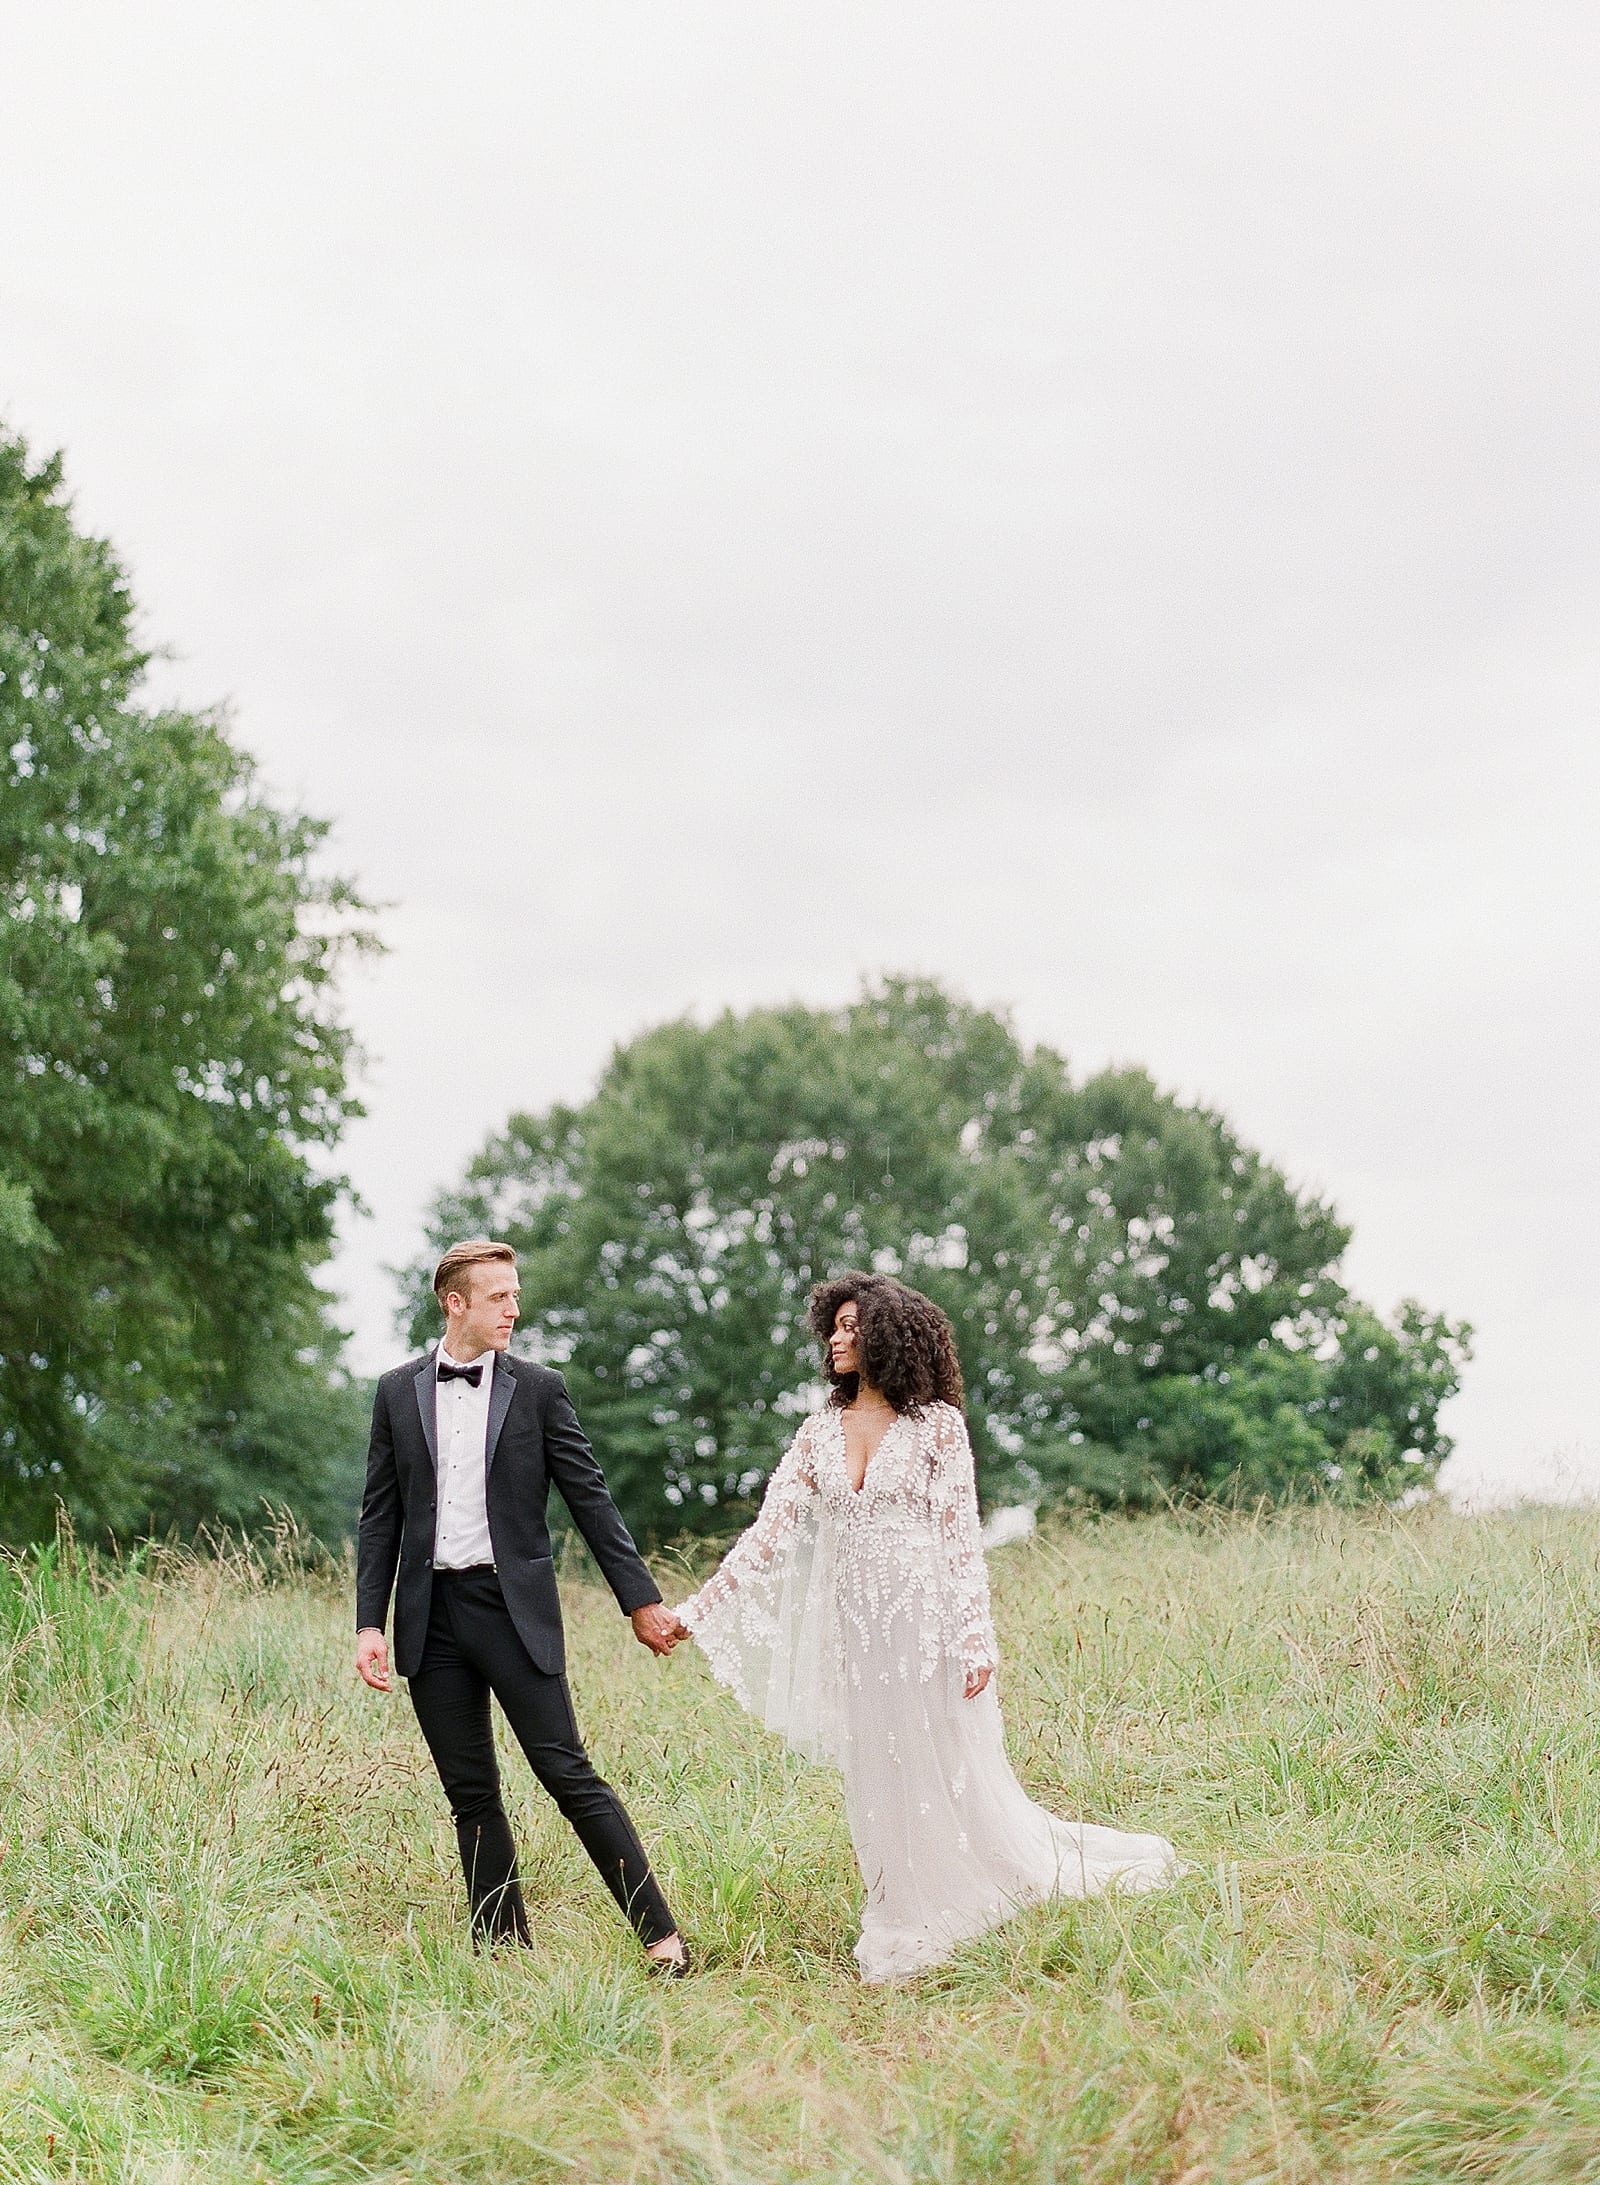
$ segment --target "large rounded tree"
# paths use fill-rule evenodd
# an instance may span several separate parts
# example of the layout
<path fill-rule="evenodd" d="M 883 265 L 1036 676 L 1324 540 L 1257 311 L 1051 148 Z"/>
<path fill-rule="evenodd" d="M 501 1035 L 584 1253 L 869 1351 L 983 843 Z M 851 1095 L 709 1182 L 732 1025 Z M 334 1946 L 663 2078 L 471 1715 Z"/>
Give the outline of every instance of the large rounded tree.
<path fill-rule="evenodd" d="M 648 1536 L 743 1518 L 819 1380 L 803 1310 L 811 1282 L 846 1265 L 893 1270 L 937 1298 L 954 1320 L 966 1378 L 981 1485 L 988 1497 L 1149 1503 L 1169 1494 L 1393 1493 L 1430 1478 L 1449 1446 L 1437 1420 L 1466 1355 L 1467 1330 L 1408 1302 L 1390 1323 L 1350 1296 L 1337 1273 L 1349 1233 L 1332 1210 L 1238 1140 L 1222 1116 L 1163 1094 L 1140 1070 L 1110 1070 L 1076 1083 L 1059 1054 L 1023 1047 L 1006 1021 L 924 982 L 890 980 L 842 1011 L 790 1008 L 663 1025 L 618 1050 L 589 1102 L 513 1119 L 433 1210 L 431 1243 L 485 1230 L 512 1240 L 523 1257 L 525 1347 L 564 1368 L 629 1521 Z M 434 1327 L 421 1268 L 413 1282 L 413 1333 Z"/>

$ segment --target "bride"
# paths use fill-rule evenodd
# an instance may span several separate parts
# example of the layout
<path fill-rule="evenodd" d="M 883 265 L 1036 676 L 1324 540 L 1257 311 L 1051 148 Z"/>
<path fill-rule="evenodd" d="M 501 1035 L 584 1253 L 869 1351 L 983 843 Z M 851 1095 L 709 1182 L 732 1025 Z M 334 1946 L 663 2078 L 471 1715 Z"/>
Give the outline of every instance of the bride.
<path fill-rule="evenodd" d="M 841 1768 L 851 1837 L 867 1891 L 856 1954 L 863 1981 L 882 1982 L 940 1962 L 957 1942 L 1044 1898 L 1157 1887 L 1181 1871 L 1166 1839 L 1059 1820 L 1030 1801 L 1009 1766 L 993 1679 L 997 1658 L 958 1361 L 949 1320 L 929 1298 L 885 1275 L 848 1273 L 813 1290 L 808 1317 L 826 1352 L 832 1389 L 827 1407 L 805 1420 L 771 1478 L 759 1517 L 677 1615 L 740 1702 L 803 1753 Z"/>

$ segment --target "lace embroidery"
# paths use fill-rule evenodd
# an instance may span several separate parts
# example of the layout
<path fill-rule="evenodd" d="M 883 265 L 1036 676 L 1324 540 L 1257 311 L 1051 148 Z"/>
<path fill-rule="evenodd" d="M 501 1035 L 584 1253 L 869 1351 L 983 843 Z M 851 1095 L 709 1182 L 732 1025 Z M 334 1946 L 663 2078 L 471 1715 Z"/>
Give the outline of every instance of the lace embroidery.
<path fill-rule="evenodd" d="M 964 1677 L 997 1661 L 970 1446 L 960 1410 L 943 1404 L 895 1419 L 874 1452 L 859 1490 L 851 1489 L 846 1462 L 842 1414 L 831 1410 L 807 1418 L 771 1478 L 760 1513 L 706 1584 L 678 1610 L 719 1676 L 747 1707 L 784 1732 L 799 1701 L 794 1680 L 809 1675 L 823 1745 L 835 1753 L 849 1735 L 838 1702 L 845 1686 L 927 1684 L 953 1661 Z"/>
<path fill-rule="evenodd" d="M 857 1957 L 864 1979 L 888 1979 L 941 1960 L 961 1937 L 980 1932 L 1041 1897 L 1161 1886 L 1180 1870 L 1166 1840 L 1059 1820 L 1030 1802 L 1007 1762 L 995 1688 L 966 1700 L 965 1679 L 997 1659 L 968 1436 L 959 1410 L 941 1405 L 895 1419 L 871 1458 L 859 1493 L 848 1482 L 842 1415 L 830 1409 L 805 1421 L 772 1477 L 759 1515 L 711 1578 L 679 1611 L 718 1677 L 753 1712 L 802 1752 L 840 1766 L 851 1833 L 868 1896 Z"/>

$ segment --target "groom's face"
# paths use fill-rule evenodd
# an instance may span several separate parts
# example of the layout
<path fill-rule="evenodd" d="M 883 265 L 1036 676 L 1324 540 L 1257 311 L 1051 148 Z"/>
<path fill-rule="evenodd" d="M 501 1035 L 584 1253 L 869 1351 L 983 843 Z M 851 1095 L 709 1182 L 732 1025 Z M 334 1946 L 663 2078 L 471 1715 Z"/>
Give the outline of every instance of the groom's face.
<path fill-rule="evenodd" d="M 453 1292 L 446 1305 L 449 1324 L 447 1340 L 452 1355 L 466 1362 L 488 1350 L 504 1351 L 509 1345 L 518 1315 L 520 1290 L 516 1269 L 507 1262 L 483 1262 L 464 1270 L 470 1286 L 466 1297 L 458 1300 Z"/>

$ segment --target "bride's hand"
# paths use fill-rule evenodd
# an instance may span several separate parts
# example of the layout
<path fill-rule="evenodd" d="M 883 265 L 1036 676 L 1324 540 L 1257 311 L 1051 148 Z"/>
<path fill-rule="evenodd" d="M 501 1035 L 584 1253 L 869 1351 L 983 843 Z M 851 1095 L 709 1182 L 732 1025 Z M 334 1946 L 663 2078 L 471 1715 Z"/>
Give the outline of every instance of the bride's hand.
<path fill-rule="evenodd" d="M 969 1700 L 977 1697 L 988 1685 L 993 1673 L 992 1665 L 969 1671 L 965 1679 L 964 1696 Z"/>

